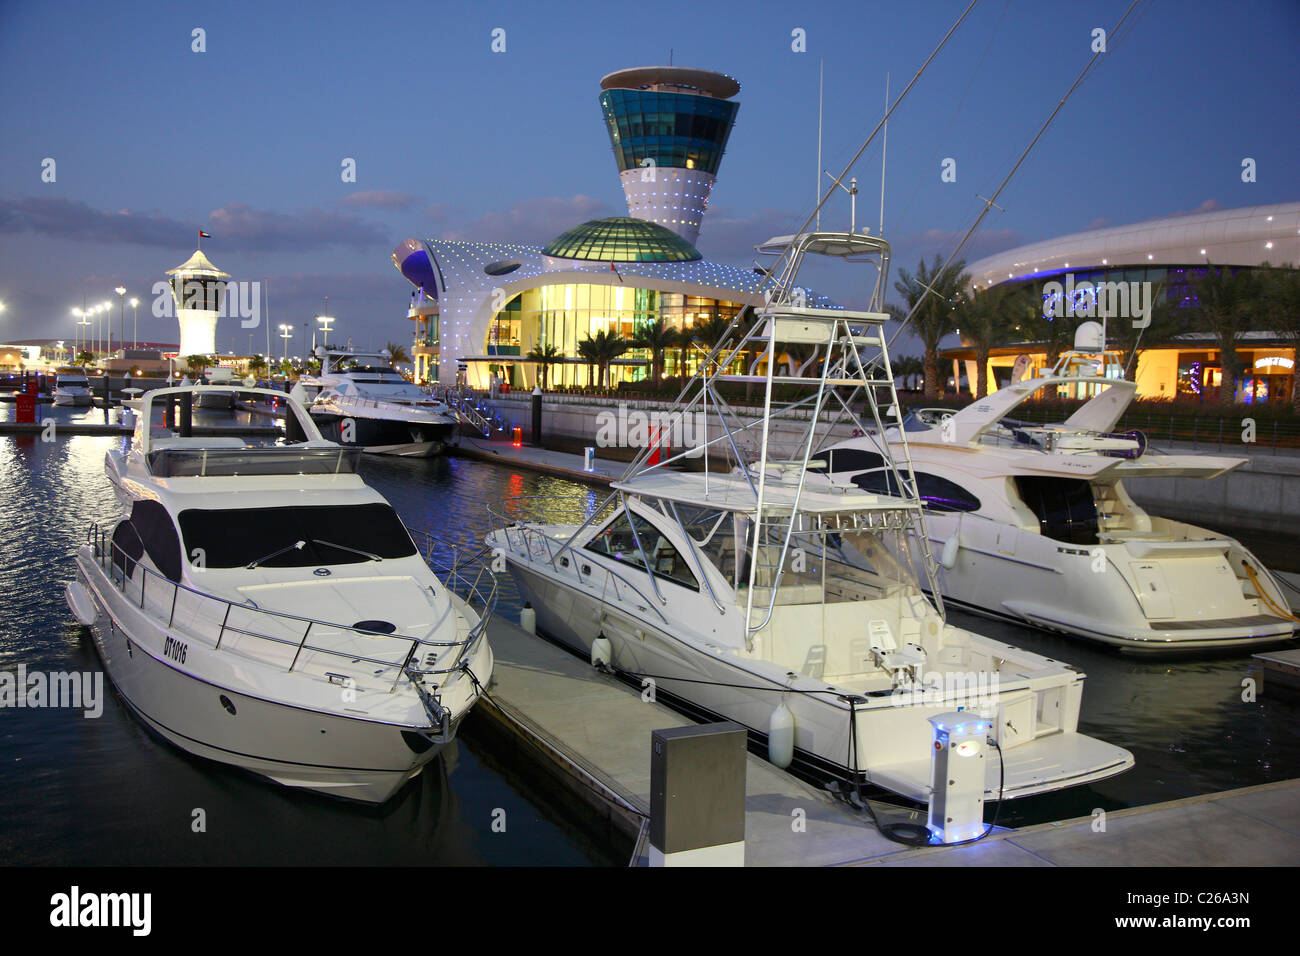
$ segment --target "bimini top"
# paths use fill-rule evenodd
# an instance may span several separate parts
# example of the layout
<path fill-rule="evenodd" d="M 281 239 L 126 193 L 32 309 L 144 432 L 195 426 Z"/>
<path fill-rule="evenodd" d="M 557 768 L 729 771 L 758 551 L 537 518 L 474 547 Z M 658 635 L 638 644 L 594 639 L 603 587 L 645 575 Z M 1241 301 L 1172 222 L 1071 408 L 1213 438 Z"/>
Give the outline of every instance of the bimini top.
<path fill-rule="evenodd" d="M 543 254 L 557 258 L 594 261 L 627 262 L 686 262 L 702 260 L 703 256 L 687 241 L 664 226 L 645 220 L 627 217 L 614 217 L 588 221 L 568 230 L 542 248 Z"/>

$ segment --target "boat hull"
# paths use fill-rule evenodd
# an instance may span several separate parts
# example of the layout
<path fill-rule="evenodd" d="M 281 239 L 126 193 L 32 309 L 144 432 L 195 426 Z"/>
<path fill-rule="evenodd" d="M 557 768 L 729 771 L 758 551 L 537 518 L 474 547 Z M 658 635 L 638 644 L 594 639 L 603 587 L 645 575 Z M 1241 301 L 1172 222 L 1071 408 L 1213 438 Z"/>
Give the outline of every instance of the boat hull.
<path fill-rule="evenodd" d="M 945 601 L 976 614 L 1085 638 L 1135 653 L 1163 653 L 1257 647 L 1283 643 L 1293 638 L 1295 625 L 1243 600 L 1231 563 L 1249 554 L 1238 542 L 1223 538 L 1223 548 L 1197 553 L 1173 551 L 1162 557 L 1157 545 L 1136 544 L 1072 545 L 989 521 L 974 521 L 941 514 L 927 516 L 925 526 L 936 556 L 954 536 L 959 541 L 952 567 L 940 568 L 938 578 Z"/>
<path fill-rule="evenodd" d="M 129 603 L 85 553 L 77 554 L 77 581 L 84 586 L 93 603 L 94 620 L 88 627 L 111 683 L 137 716 L 153 731 L 188 753 L 247 770 L 281 784 L 366 803 L 384 803 L 425 767 L 451 739 L 466 710 L 454 715 L 450 735 L 439 745 L 420 735 L 421 728 L 355 718 L 266 699 L 225 684 L 214 683 L 166 658 L 162 652 L 168 631 Z"/>
<path fill-rule="evenodd" d="M 433 457 L 439 455 L 453 441 L 456 426 L 453 422 L 436 423 L 404 421 L 396 419 L 381 419 L 333 413 L 323 413 L 313 409 L 311 413 L 324 437 L 349 447 L 361 447 L 366 453 L 392 455 L 406 457 Z M 353 422 L 352 441 L 344 441 L 344 421 Z"/>

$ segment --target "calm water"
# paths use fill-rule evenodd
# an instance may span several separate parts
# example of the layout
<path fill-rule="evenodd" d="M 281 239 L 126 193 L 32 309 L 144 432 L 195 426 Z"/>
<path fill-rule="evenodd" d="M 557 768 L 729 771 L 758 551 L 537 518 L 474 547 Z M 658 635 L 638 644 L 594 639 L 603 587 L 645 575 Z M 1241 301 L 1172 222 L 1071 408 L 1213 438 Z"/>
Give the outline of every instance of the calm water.
<path fill-rule="evenodd" d="M 383 810 L 366 810 L 279 788 L 223 766 L 190 757 L 147 733 L 111 694 L 98 721 L 59 710 L 0 710 L 0 860 L 33 863 L 312 863 L 623 864 L 626 853 L 585 828 L 585 814 L 535 770 L 493 756 L 467 720 L 462 739 Z M 954 613 L 954 623 L 1076 665 L 1087 673 L 1080 730 L 1134 751 L 1137 767 L 1102 784 L 1006 804 L 999 822 L 1017 825 L 1166 800 L 1300 776 L 1300 707 L 1280 697 L 1242 703 L 1241 681 L 1249 674 L 1249 655 L 1158 661 L 1127 657 L 1087 643 Z M 98 670 L 94 649 L 73 622 L 62 598 L 72 553 L 90 522 L 111 520 L 118 510 L 102 467 L 104 453 L 120 439 L 73 437 L 50 443 L 9 436 L 0 439 L 0 521 L 6 545 L 0 567 L 0 669 Z M 551 517 L 561 521 L 582 513 L 602 496 L 587 486 L 495 465 L 455 459 L 411 460 L 370 457 L 362 465 L 365 478 L 390 499 L 407 523 L 468 544 L 480 542 L 488 528 L 487 504 L 520 494 L 575 495 Z M 500 614 L 515 617 L 520 601 L 511 581 L 502 576 Z M 103 412 L 45 408 L 45 415 L 103 421 Z M 207 813 L 208 833 L 191 833 L 191 811 L 201 806 Z M 506 809 L 507 833 L 492 833 L 491 818 L 494 808 Z"/>

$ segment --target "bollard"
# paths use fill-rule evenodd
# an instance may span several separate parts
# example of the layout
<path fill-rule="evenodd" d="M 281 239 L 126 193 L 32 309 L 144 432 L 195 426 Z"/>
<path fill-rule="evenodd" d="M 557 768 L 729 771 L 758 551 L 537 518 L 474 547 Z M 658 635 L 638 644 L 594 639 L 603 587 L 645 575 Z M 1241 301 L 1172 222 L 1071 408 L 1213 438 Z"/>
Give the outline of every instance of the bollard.
<path fill-rule="evenodd" d="M 522 447 L 522 426 L 514 426 L 512 429 L 512 434 L 513 438 L 512 442 L 513 446 L 517 448 Z"/>
<path fill-rule="evenodd" d="M 540 445 L 542 440 L 542 393 L 539 386 L 535 386 L 531 395 L 531 427 L 532 431 L 531 442 L 535 445 Z"/>
<path fill-rule="evenodd" d="M 595 448 L 590 446 L 584 447 L 584 472 L 594 472 L 595 458 Z"/>
<path fill-rule="evenodd" d="M 187 391 L 180 395 L 179 432 L 179 437 L 191 437 L 193 421 L 193 393 Z"/>
<path fill-rule="evenodd" d="M 652 731 L 651 801 L 649 856 L 651 866 L 744 866 L 747 732 L 740 724 L 730 721 Z"/>

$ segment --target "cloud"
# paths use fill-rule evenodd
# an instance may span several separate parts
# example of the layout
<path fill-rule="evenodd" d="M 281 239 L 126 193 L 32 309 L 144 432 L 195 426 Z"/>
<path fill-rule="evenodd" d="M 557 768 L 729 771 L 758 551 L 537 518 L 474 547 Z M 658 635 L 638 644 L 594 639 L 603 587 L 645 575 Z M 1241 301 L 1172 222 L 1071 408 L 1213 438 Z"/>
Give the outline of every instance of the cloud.
<path fill-rule="evenodd" d="M 1209 212 L 1219 209 L 1221 206 L 1217 200 L 1211 199 L 1207 199 L 1194 209 L 1176 211 L 1166 214 L 1170 217 L 1174 217 L 1192 215 Z"/>
<path fill-rule="evenodd" d="M 728 207 L 712 208 L 705 214 L 697 247 L 706 258 L 727 263 L 751 265 L 756 256 L 754 246 L 775 236 L 791 234 L 800 226 L 806 215 L 778 209 L 763 209 L 746 216 L 736 216 Z"/>
<path fill-rule="evenodd" d="M 338 205 L 350 208 L 367 208 L 391 210 L 403 210 L 411 208 L 416 201 L 415 197 L 409 194 L 390 190 L 373 190 L 355 192 L 336 201 Z"/>
<path fill-rule="evenodd" d="M 256 209 L 245 203 L 230 203 L 209 213 L 208 224 L 214 235 L 244 251 L 293 249 L 299 251 L 306 249 L 339 245 L 371 248 L 384 245 L 390 238 L 387 232 L 350 214 L 329 210 L 311 209 L 287 213 Z"/>
<path fill-rule="evenodd" d="M 583 194 L 571 197 L 555 197 L 524 200 L 515 203 L 505 209 L 486 213 L 463 224 L 440 233 L 439 238 L 458 240 L 512 242 L 539 244 L 547 242 L 565 230 L 587 220 L 623 214 L 615 211 L 604 201 Z M 446 207 L 436 206 L 437 215 L 447 215 Z"/>
<path fill-rule="evenodd" d="M 114 211 L 99 210 L 80 200 L 32 197 L 0 201 L 0 233 L 33 233 L 49 237 L 165 248 L 185 247 L 195 241 L 198 224 L 169 217 L 155 211 L 140 213 L 125 209 Z M 203 227 L 223 243 L 243 251 L 291 250 L 298 251 L 334 246 L 374 247 L 384 245 L 390 238 L 387 233 L 350 213 L 315 209 L 284 213 L 256 209 L 245 203 L 229 203 L 211 212 Z"/>

